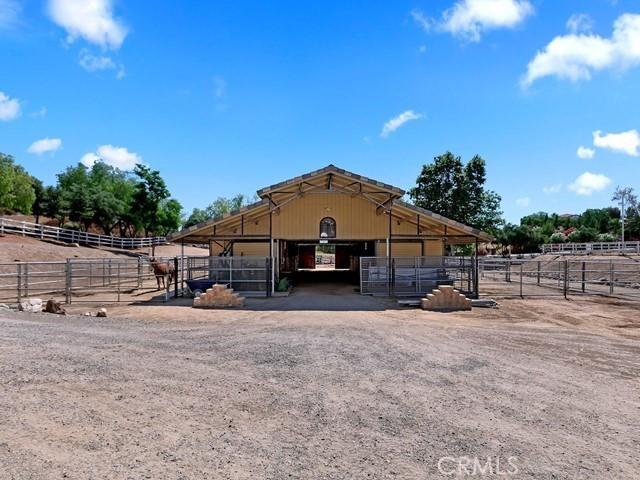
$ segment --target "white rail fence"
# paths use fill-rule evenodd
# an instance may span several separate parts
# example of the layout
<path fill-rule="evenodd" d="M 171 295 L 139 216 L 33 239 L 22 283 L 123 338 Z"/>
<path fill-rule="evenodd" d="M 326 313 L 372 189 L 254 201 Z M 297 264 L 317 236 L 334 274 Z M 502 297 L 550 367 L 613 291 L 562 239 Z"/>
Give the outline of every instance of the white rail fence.
<path fill-rule="evenodd" d="M 630 241 L 626 242 L 604 242 L 582 243 L 568 243 L 546 244 L 541 246 L 542 253 L 555 253 L 563 255 L 600 254 L 604 254 L 616 252 L 623 253 L 631 253 L 640 254 L 640 241 Z"/>
<path fill-rule="evenodd" d="M 62 242 L 102 247 L 109 247 L 123 249 L 136 249 L 166 244 L 167 240 L 163 237 L 128 238 L 103 235 L 44 225 L 30 222 L 18 221 L 5 217 L 0 217 L 0 234 L 10 233 L 33 237 L 45 240 L 54 240 Z"/>

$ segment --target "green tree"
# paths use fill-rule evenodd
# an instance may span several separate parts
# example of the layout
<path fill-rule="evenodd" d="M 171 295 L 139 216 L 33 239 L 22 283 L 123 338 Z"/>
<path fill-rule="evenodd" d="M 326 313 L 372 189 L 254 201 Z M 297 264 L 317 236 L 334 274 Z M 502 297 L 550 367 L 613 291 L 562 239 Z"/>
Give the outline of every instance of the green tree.
<path fill-rule="evenodd" d="M 169 199 L 167 200 L 163 200 L 160 204 L 158 212 L 158 233 L 164 236 L 168 235 L 170 233 L 179 229 L 181 223 L 182 213 L 182 206 L 176 199 Z"/>
<path fill-rule="evenodd" d="M 135 188 L 134 182 L 123 172 L 102 162 L 96 162 L 92 167 L 89 173 L 90 196 L 93 207 L 93 213 L 92 222 L 101 227 L 105 235 L 111 235 L 114 228 L 122 222 L 129 212 Z"/>
<path fill-rule="evenodd" d="M 414 204 L 449 218 L 491 233 L 496 233 L 503 223 L 500 205 L 501 197 L 495 192 L 485 189 L 486 177 L 486 165 L 484 160 L 476 155 L 464 166 L 461 158 L 453 155 L 450 151 L 445 154 L 435 157 L 433 163 L 423 166 L 416 182 L 416 186 L 409 191 L 409 195 Z"/>
<path fill-rule="evenodd" d="M 219 197 L 217 199 L 204 209 L 194 208 L 192 212 L 185 222 L 184 225 L 185 228 L 190 226 L 195 225 L 220 216 L 236 211 L 252 202 L 256 200 L 256 197 L 251 198 L 242 194 L 238 194 L 231 198 Z"/>
<path fill-rule="evenodd" d="M 86 166 L 81 163 L 76 166 L 70 166 L 63 172 L 57 175 L 60 204 L 60 211 L 63 224 L 66 217 L 84 227 L 85 232 L 91 224 L 95 211 L 92 201 L 92 194 L 88 170 Z"/>
<path fill-rule="evenodd" d="M 27 214 L 31 212 L 36 196 L 34 189 L 32 177 L 20 166 L 16 165 L 12 156 L 0 153 L 0 209 L 11 211 L 15 211 Z"/>

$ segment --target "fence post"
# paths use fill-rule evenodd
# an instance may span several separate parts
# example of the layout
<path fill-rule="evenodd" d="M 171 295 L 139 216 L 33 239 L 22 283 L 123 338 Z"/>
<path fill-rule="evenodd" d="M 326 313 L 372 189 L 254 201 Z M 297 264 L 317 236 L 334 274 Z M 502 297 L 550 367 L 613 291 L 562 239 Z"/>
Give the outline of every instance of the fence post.
<path fill-rule="evenodd" d="M 581 289 L 583 293 L 585 293 L 585 289 L 586 273 L 586 263 L 584 260 L 582 263 L 581 288 Z"/>
<path fill-rule="evenodd" d="M 29 298 L 29 264 L 25 262 L 24 267 L 24 278 L 25 296 Z"/>
<path fill-rule="evenodd" d="M 520 263 L 520 297 L 523 298 L 523 268 L 524 262 Z"/>
<path fill-rule="evenodd" d="M 610 260 L 610 295 L 613 295 L 614 291 L 614 273 L 613 260 Z"/>
<path fill-rule="evenodd" d="M 507 263 L 505 271 L 505 282 L 510 282 L 511 280 L 510 278 L 511 262 L 510 260 L 507 260 Z"/>
<path fill-rule="evenodd" d="M 564 293 L 564 298 L 567 299 L 568 295 L 568 260 L 564 260 L 564 289 L 563 287 Z"/>
<path fill-rule="evenodd" d="M 0 217 L 0 234 L 4 234 L 4 221 L 5 223 L 4 217 Z"/>
<path fill-rule="evenodd" d="M 22 264 L 18 263 L 17 266 L 17 297 L 18 303 L 21 303 L 21 298 L 22 278 Z"/>
<path fill-rule="evenodd" d="M 141 288 L 142 284 L 142 258 L 138 256 L 137 267 L 137 284 L 138 288 Z"/>
<path fill-rule="evenodd" d="M 541 280 L 541 263 L 538 259 L 537 264 L 537 284 L 539 287 Z"/>
<path fill-rule="evenodd" d="M 119 261 L 117 264 L 117 301 L 119 304 L 120 300 L 120 292 L 121 272 L 121 264 Z"/>
<path fill-rule="evenodd" d="M 71 302 L 71 297 L 72 277 L 71 264 L 70 259 L 67 259 L 65 266 L 65 303 L 70 304 Z"/>
<path fill-rule="evenodd" d="M 265 293 L 267 297 L 271 296 L 270 279 L 271 279 L 270 270 L 270 257 L 266 257 L 265 262 L 265 286 L 266 290 Z M 210 276 L 211 274 L 211 269 L 210 271 Z M 210 263 L 211 265 L 211 261 L 210 259 Z"/>

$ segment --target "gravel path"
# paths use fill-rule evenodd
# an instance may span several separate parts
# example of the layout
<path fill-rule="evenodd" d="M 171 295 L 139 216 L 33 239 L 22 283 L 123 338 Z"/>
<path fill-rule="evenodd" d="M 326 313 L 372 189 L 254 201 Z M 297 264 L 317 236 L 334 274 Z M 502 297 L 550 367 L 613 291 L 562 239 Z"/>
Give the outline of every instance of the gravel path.
<path fill-rule="evenodd" d="M 636 338 L 596 334 L 552 324 L 493 320 L 482 325 L 416 311 L 384 310 L 378 311 L 260 311 L 216 312 L 217 320 L 151 321 L 0 313 L 0 470 L 2 478 L 140 479 L 253 479 L 452 478 L 438 472 L 438 459 L 452 456 L 444 466 L 449 472 L 461 456 L 497 459 L 505 466 L 510 456 L 519 469 L 511 478 L 638 479 L 640 438 L 640 344 Z"/>

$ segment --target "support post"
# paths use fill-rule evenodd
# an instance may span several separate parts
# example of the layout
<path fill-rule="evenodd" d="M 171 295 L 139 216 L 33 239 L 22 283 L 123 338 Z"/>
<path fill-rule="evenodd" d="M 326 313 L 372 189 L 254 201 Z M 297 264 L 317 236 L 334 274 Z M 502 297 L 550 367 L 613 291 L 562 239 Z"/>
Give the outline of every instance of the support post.
<path fill-rule="evenodd" d="M 564 260 L 564 286 L 563 284 L 564 298 L 566 299 L 568 298 L 568 294 L 569 280 L 568 275 L 569 271 L 568 266 L 568 260 Z"/>
<path fill-rule="evenodd" d="M 270 208 L 269 217 L 269 253 L 267 275 L 267 296 L 271 297 L 274 290 L 273 279 L 273 221 L 273 212 Z"/>
<path fill-rule="evenodd" d="M 178 274 L 179 272 L 178 267 L 179 269 L 178 257 L 176 256 L 173 261 L 174 261 L 174 272 L 175 277 L 174 280 L 174 288 L 175 298 L 179 297 L 178 296 L 179 289 L 178 284 Z"/>
<path fill-rule="evenodd" d="M 586 273 L 586 262 L 583 261 L 581 267 L 581 289 L 583 293 L 585 293 Z"/>
<path fill-rule="evenodd" d="M 184 271 L 185 265 L 184 244 L 184 239 L 182 239 L 181 242 L 181 263 L 180 267 L 181 267 L 180 277 L 181 287 L 182 296 L 184 296 Z"/>
<path fill-rule="evenodd" d="M 474 296 L 479 299 L 479 244 L 477 236 L 475 242 L 475 254 L 474 273 L 473 271 L 474 277 Z"/>
<path fill-rule="evenodd" d="M 541 282 L 541 263 L 538 259 L 537 264 L 537 285 L 539 286 Z"/>
<path fill-rule="evenodd" d="M 388 211 L 388 223 L 387 256 L 387 284 L 388 295 L 391 296 L 392 294 L 392 288 L 393 276 L 394 274 L 392 270 L 392 208 L 390 204 Z"/>

